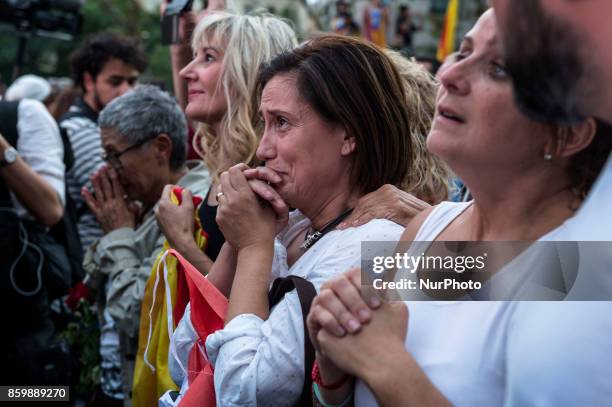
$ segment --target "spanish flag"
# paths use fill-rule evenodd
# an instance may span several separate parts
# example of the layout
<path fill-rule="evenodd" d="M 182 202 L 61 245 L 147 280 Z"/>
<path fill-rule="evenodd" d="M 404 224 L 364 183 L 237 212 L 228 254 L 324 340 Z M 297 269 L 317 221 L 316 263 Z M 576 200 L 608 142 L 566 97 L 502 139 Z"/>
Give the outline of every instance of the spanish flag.
<path fill-rule="evenodd" d="M 443 62 L 447 56 L 454 52 L 456 29 L 458 18 L 459 0 L 449 0 L 443 27 L 441 33 L 437 54 L 437 59 L 441 62 Z"/>
<path fill-rule="evenodd" d="M 166 256 L 166 251 L 170 249 L 169 243 L 165 240 L 163 249 L 159 254 L 146 285 L 141 308 L 138 349 L 136 358 L 132 388 L 132 407 L 145 407 L 156 406 L 160 397 L 168 390 L 178 391 L 179 387 L 174 382 L 170 374 L 168 362 L 171 334 L 178 324 L 190 299 L 189 292 L 189 283 L 182 264 L 177 260 L 176 256 Z M 204 251 L 207 244 L 207 233 L 202 229 L 197 208 L 202 201 L 200 196 L 192 196 L 195 211 L 194 215 L 195 233 L 194 237 L 199 248 Z M 176 187 L 172 189 L 171 199 L 174 204 L 180 205 L 182 198 L 182 188 Z"/>

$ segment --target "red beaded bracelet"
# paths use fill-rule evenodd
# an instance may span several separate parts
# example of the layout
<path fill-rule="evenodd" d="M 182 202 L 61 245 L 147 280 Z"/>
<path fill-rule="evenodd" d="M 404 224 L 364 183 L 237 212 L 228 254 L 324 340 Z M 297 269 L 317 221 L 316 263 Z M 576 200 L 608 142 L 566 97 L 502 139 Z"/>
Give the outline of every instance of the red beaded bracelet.
<path fill-rule="evenodd" d="M 312 381 L 322 388 L 328 390 L 334 390 L 339 388 L 349 379 L 349 375 L 346 375 L 335 383 L 327 384 L 323 383 L 319 370 L 318 364 L 315 359 L 311 375 Z"/>

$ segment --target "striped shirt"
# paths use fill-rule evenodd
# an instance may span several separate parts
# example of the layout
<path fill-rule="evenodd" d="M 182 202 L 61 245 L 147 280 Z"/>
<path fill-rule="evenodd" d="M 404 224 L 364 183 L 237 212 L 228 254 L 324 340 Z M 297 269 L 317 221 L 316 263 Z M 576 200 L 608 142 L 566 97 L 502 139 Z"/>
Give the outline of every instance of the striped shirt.
<path fill-rule="evenodd" d="M 103 235 L 102 230 L 93 213 L 89 210 L 81 196 L 81 190 L 84 185 L 91 189 L 90 176 L 103 164 L 102 155 L 103 151 L 101 141 L 100 130 L 97 124 L 98 114 L 91 109 L 80 97 L 70 108 L 65 119 L 60 121 L 60 125 L 67 133 L 74 153 L 74 166 L 66 173 L 68 193 L 74 203 L 79 216 L 77 226 L 83 249 L 86 250 L 92 243 Z"/>

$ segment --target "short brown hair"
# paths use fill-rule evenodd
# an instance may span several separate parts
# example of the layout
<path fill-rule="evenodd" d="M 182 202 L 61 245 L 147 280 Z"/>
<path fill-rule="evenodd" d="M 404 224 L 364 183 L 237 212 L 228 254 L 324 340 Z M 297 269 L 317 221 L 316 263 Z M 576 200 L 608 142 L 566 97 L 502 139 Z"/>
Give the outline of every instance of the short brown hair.
<path fill-rule="evenodd" d="M 402 80 L 396 68 L 383 51 L 374 45 L 359 39 L 335 35 L 325 35 L 311 40 L 291 51 L 280 54 L 261 68 L 259 79 L 260 92 L 269 80 L 281 73 L 296 74 L 298 93 L 324 120 L 342 125 L 348 135 L 355 138 L 356 146 L 351 171 L 351 185 L 364 193 L 372 192 L 384 184 L 402 185 L 414 161 L 412 143 L 406 136 L 409 132 L 409 115 L 406 105 Z"/>

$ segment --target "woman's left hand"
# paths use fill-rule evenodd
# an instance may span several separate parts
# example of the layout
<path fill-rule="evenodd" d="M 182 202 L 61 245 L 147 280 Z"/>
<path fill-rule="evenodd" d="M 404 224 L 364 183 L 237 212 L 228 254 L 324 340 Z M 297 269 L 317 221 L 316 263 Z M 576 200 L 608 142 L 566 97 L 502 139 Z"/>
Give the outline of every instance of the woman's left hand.
<path fill-rule="evenodd" d="M 386 360 L 400 352 L 405 352 L 405 342 L 408 325 L 408 310 L 404 302 L 390 302 L 382 304 L 378 309 L 372 311 L 371 320 L 356 333 L 338 337 L 323 329 L 318 332 L 317 339 L 321 353 L 341 369 L 356 377 L 363 378 L 374 369 L 384 369 Z"/>
<path fill-rule="evenodd" d="M 220 177 L 220 191 L 217 195 L 218 206 L 216 220 L 226 240 L 238 251 L 244 248 L 273 240 L 276 233 L 276 214 L 267 202 L 262 202 L 252 190 L 243 172 L 244 164 L 239 164 L 232 167 L 227 171 L 222 173 Z"/>

